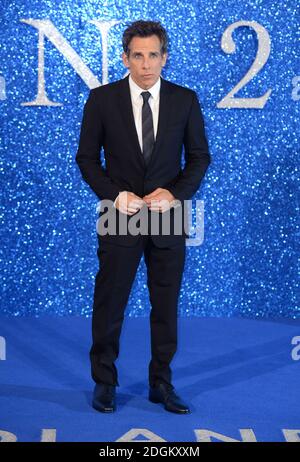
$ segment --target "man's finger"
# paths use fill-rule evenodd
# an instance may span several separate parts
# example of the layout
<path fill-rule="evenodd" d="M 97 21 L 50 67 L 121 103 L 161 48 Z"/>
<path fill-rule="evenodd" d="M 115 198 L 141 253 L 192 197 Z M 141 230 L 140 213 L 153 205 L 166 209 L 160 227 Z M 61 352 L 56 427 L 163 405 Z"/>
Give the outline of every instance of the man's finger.
<path fill-rule="evenodd" d="M 160 188 L 158 188 L 151 193 L 145 196 L 144 195 L 144 199 L 146 198 L 150 198 L 155 196 L 160 193 Z"/>
<path fill-rule="evenodd" d="M 128 209 L 127 210 L 131 213 L 135 213 L 140 209 L 132 207 L 128 207 Z"/>
<path fill-rule="evenodd" d="M 153 200 L 149 206 L 150 209 L 154 209 L 161 208 L 161 204 L 158 202 L 153 202 Z"/>
<path fill-rule="evenodd" d="M 161 212 L 161 209 L 159 208 L 150 208 L 151 213 L 152 212 L 157 212 L 155 213 Z"/>
<path fill-rule="evenodd" d="M 147 204 L 151 202 L 155 202 L 153 201 L 158 202 L 160 199 L 158 195 L 156 196 L 152 196 L 151 198 L 145 199 L 145 201 Z"/>
<path fill-rule="evenodd" d="M 144 205 L 144 201 L 140 200 L 132 200 L 131 202 L 130 200 L 129 206 L 143 207 L 142 206 Z"/>

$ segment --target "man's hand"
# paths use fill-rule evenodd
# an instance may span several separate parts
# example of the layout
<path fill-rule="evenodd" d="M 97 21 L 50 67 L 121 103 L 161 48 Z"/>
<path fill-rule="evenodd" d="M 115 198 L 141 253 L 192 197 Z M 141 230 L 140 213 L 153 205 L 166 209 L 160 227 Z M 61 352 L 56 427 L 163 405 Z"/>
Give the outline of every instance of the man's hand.
<path fill-rule="evenodd" d="M 151 211 L 163 212 L 171 208 L 172 204 L 172 203 L 175 199 L 175 197 L 166 189 L 161 188 L 157 188 L 151 193 L 143 197 L 143 199 Z"/>
<path fill-rule="evenodd" d="M 121 191 L 123 192 L 120 192 L 115 204 L 115 207 L 121 212 L 128 215 L 132 215 L 134 214 L 145 205 L 145 202 L 138 196 L 131 192 L 125 191 Z"/>

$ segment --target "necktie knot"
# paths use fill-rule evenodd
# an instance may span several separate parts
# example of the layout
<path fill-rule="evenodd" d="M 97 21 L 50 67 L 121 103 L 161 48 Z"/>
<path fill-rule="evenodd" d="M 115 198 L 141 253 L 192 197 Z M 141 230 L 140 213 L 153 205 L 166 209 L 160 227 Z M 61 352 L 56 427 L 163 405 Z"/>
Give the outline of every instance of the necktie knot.
<path fill-rule="evenodd" d="M 141 96 L 142 94 L 144 105 L 147 101 L 148 102 L 149 99 L 151 95 L 152 94 L 148 91 L 143 91 L 145 92 L 141 92 Z"/>

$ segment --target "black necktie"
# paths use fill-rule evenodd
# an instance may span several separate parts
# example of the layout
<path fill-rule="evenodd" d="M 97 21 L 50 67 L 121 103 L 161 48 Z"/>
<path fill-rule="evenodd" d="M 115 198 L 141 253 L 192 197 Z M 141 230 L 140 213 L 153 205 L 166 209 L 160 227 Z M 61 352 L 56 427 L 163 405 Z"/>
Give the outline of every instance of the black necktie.
<path fill-rule="evenodd" d="M 154 134 L 153 123 L 152 112 L 148 101 L 151 93 L 147 91 L 141 93 L 143 98 L 142 117 L 142 134 L 143 150 L 143 154 L 145 159 L 146 165 L 148 165 L 152 152 L 154 144 Z"/>

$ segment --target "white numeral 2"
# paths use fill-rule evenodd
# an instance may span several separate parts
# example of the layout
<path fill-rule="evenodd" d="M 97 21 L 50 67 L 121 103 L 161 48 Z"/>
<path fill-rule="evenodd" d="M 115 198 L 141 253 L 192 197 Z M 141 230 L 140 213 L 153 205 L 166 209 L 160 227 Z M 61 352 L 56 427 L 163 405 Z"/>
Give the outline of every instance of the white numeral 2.
<path fill-rule="evenodd" d="M 247 26 L 253 28 L 257 35 L 258 45 L 257 53 L 253 63 L 246 74 L 238 83 L 222 100 L 217 103 L 217 108 L 255 108 L 260 109 L 264 107 L 272 91 L 270 88 L 262 97 L 252 98 L 241 98 L 235 97 L 235 94 L 249 82 L 263 67 L 267 61 L 270 54 L 270 38 L 266 29 L 255 21 L 243 21 L 241 20 L 229 25 L 222 35 L 221 46 L 223 51 L 228 54 L 234 53 L 236 49 L 235 44 L 232 38 L 232 34 L 234 30 L 242 26 Z"/>

